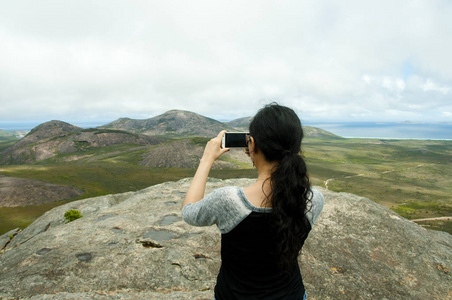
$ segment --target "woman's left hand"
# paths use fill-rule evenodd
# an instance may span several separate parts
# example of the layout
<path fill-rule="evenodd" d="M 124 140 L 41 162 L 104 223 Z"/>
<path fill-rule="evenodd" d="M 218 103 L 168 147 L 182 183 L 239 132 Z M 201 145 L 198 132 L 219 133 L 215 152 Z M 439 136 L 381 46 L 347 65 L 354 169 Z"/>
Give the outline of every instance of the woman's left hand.
<path fill-rule="evenodd" d="M 223 135 L 225 134 L 226 130 L 222 130 L 217 136 L 217 137 L 211 139 L 207 144 L 204 150 L 204 152 L 201 160 L 206 160 L 212 162 L 212 163 L 220 157 L 220 156 L 231 149 L 227 148 L 221 148 L 222 140 Z"/>

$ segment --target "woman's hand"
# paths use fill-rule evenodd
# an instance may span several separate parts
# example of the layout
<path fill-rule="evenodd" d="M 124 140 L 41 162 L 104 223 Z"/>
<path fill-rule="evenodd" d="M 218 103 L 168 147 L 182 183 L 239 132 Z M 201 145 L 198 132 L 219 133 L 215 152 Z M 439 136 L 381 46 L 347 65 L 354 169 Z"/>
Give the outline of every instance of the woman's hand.
<path fill-rule="evenodd" d="M 202 156 L 201 160 L 204 161 L 212 162 L 212 163 L 218 159 L 221 155 L 230 150 L 229 148 L 221 148 L 222 140 L 223 135 L 225 134 L 226 130 L 222 130 L 217 136 L 217 137 L 211 139 L 207 144 L 204 150 L 203 156 Z"/>
<path fill-rule="evenodd" d="M 218 134 L 218 136 L 210 140 L 205 147 L 204 152 L 197 170 L 183 202 L 182 207 L 189 203 L 194 203 L 202 199 L 204 195 L 206 184 L 207 179 L 211 168 L 216 159 L 218 159 L 221 155 L 229 150 L 229 148 L 222 149 L 221 146 L 222 138 L 226 131 L 225 129 Z"/>

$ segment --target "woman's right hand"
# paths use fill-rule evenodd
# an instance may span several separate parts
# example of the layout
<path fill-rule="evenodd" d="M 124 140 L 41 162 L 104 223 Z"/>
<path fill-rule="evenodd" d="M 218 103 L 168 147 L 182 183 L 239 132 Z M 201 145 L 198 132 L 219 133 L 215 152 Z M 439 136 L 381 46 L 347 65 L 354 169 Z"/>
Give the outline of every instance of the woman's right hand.
<path fill-rule="evenodd" d="M 212 163 L 220 157 L 220 156 L 231 149 L 227 148 L 221 148 L 222 138 L 226 131 L 227 130 L 223 130 L 214 138 L 209 141 L 206 146 L 203 153 L 202 160 L 206 160 L 212 162 Z"/>

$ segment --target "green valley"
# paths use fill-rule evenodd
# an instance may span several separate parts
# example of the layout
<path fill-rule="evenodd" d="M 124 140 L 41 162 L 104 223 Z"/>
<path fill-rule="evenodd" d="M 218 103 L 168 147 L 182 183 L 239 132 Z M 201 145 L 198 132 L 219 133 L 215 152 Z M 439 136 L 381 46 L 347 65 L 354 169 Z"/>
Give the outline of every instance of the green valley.
<path fill-rule="evenodd" d="M 308 163 L 312 183 L 335 191 L 352 193 L 368 198 L 393 210 L 402 216 L 410 219 L 431 218 L 445 216 L 452 216 L 452 186 L 450 180 L 452 176 L 452 141 L 407 140 L 340 139 L 328 137 L 324 138 L 306 138 L 303 153 Z M 97 159 L 81 159 L 72 161 L 63 159 L 68 154 L 59 156 L 33 164 L 0 166 L 0 175 L 41 180 L 46 182 L 77 187 L 85 192 L 81 197 L 50 204 L 20 207 L 0 207 L 0 234 L 16 227 L 25 227 L 46 211 L 68 201 L 114 193 L 139 190 L 151 185 L 193 176 L 196 168 L 150 167 L 138 164 L 144 155 L 157 146 L 120 145 L 94 149 L 77 154 Z M 251 164 L 245 164 L 231 158 L 225 157 L 229 164 L 234 163 L 240 167 L 215 168 L 211 173 L 211 177 L 222 178 L 253 177 L 257 175 Z M 433 229 L 451 232 L 451 221 L 438 220 L 418 223 Z M 191 138 L 192 144 L 199 146 L 207 139 Z"/>

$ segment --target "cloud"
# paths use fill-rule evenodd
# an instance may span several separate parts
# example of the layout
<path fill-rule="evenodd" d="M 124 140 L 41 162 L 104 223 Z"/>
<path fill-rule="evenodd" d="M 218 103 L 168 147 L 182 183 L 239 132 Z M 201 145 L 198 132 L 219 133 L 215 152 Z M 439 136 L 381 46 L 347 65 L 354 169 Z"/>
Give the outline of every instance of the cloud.
<path fill-rule="evenodd" d="M 274 100 L 295 108 L 305 120 L 395 120 L 411 118 L 415 121 L 447 121 L 452 83 L 452 62 L 449 58 L 452 48 L 452 24 L 449 17 L 452 13 L 452 4 L 446 1 L 380 1 L 376 2 L 350 1 L 335 2 L 325 1 L 191 1 L 67 1 L 45 0 L 38 3 L 34 1 L 14 1 L 4 4 L 0 13 L 0 120 L 95 119 L 114 119 L 122 116 L 144 118 L 175 108 L 191 110 L 212 117 L 225 119 L 253 115 L 262 104 Z"/>
<path fill-rule="evenodd" d="M 425 91 L 432 91 L 439 92 L 445 95 L 446 95 L 450 92 L 451 88 L 449 87 L 443 86 L 436 83 L 431 80 L 432 79 L 427 79 L 427 80 L 424 85 L 423 83 L 422 89 Z"/>

